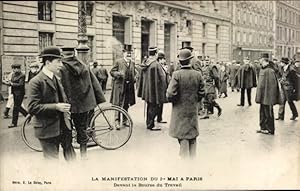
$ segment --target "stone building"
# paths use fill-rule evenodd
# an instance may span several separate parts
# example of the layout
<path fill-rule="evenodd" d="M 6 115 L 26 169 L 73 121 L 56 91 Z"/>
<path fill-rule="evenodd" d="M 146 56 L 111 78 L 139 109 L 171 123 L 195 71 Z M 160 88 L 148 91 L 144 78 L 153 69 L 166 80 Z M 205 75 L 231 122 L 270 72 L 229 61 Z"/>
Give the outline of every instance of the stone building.
<path fill-rule="evenodd" d="M 276 19 L 276 56 L 280 58 L 281 57 L 292 57 L 299 48 L 300 51 L 300 1 L 276 1 L 276 12 L 277 10 Z"/>
<path fill-rule="evenodd" d="M 258 59 L 261 53 L 265 53 L 274 54 L 275 42 L 275 15 L 276 11 L 275 6 L 275 1 L 232 1 L 233 5 L 232 6 L 233 10 L 232 15 L 232 45 L 233 59 L 241 61 L 243 57 L 248 56 L 252 61 Z"/>
<path fill-rule="evenodd" d="M 140 63 L 147 51 L 149 46 L 156 46 L 165 51 L 168 62 L 176 62 L 177 51 L 184 46 L 193 46 L 197 57 L 207 55 L 217 60 L 227 61 L 231 59 L 231 2 L 227 1 L 118 1 L 87 1 L 87 28 L 88 44 L 90 48 L 89 61 L 98 61 L 98 63 L 103 63 L 109 70 L 114 61 L 120 54 L 123 44 L 132 44 L 134 58 L 136 63 Z M 65 46 L 77 46 L 78 24 L 78 1 L 0 1 L 0 36 L 1 42 L 0 46 L 1 66 L 1 78 L 5 78 L 10 71 L 10 65 L 14 62 L 19 62 L 24 66 L 23 68 L 27 73 L 30 62 L 38 62 L 37 56 L 43 48 L 50 45 Z"/>

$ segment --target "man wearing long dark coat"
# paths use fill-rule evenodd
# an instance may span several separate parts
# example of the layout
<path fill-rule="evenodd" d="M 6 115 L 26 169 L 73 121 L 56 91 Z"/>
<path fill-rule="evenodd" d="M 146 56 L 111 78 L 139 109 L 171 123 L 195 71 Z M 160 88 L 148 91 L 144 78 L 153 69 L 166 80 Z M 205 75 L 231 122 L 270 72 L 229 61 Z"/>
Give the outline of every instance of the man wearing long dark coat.
<path fill-rule="evenodd" d="M 237 73 L 236 78 L 236 82 L 238 87 L 241 88 L 241 93 L 240 104 L 237 105 L 240 106 L 244 106 L 245 98 L 245 89 L 247 93 L 248 102 L 249 107 L 250 106 L 252 105 L 251 100 L 251 90 L 252 88 L 257 86 L 255 69 L 254 68 L 250 63 L 249 57 L 244 60 L 244 64 L 242 65 Z"/>
<path fill-rule="evenodd" d="M 172 102 L 172 109 L 171 120 L 170 124 L 169 135 L 177 139 L 180 145 L 180 156 L 185 157 L 195 157 L 196 153 L 196 147 L 197 141 L 196 139 L 199 134 L 198 127 L 198 106 L 197 102 L 203 98 L 205 93 L 204 85 L 204 81 L 200 73 L 192 69 L 190 61 L 193 56 L 188 49 L 183 49 L 179 51 L 179 56 L 180 64 L 182 65 L 181 69 L 174 72 L 171 80 L 167 90 L 167 96 L 168 100 Z"/>
<path fill-rule="evenodd" d="M 275 131 L 274 118 L 273 105 L 279 104 L 281 103 L 280 99 L 280 95 L 277 77 L 270 61 L 269 60 L 269 55 L 267 54 L 263 54 L 262 57 L 261 61 L 262 67 L 260 71 L 259 78 L 256 95 L 256 100 L 255 98 L 256 103 L 260 104 L 260 130 L 257 131 L 257 133 L 269 134 L 274 135 Z"/>
<path fill-rule="evenodd" d="M 149 57 L 141 66 L 141 72 L 138 90 L 138 97 L 140 97 L 147 102 L 147 117 L 146 121 L 147 129 L 152 130 L 159 130 L 161 129 L 155 126 L 154 120 L 157 115 L 162 104 L 167 102 L 166 98 L 167 80 L 166 82 L 167 77 L 165 72 L 161 65 L 157 60 L 157 47 L 149 47 Z"/>
<path fill-rule="evenodd" d="M 231 65 L 229 67 L 229 82 L 232 92 L 234 92 L 234 89 L 237 89 L 238 92 L 239 90 L 235 85 L 235 79 L 237 72 L 239 69 L 240 65 L 235 62 L 237 61 L 233 60 Z"/>
<path fill-rule="evenodd" d="M 110 101 L 113 105 L 116 105 L 121 107 L 128 111 L 129 107 L 135 104 L 136 103 L 135 96 L 135 89 L 134 87 L 136 71 L 135 68 L 135 64 L 131 59 L 131 53 L 132 49 L 131 45 L 125 45 L 123 51 L 123 58 L 116 60 L 111 70 L 110 69 L 110 73 L 112 77 L 112 91 Z M 128 125 L 125 121 L 124 125 Z M 119 119 L 120 118 L 115 119 L 118 121 Z"/>

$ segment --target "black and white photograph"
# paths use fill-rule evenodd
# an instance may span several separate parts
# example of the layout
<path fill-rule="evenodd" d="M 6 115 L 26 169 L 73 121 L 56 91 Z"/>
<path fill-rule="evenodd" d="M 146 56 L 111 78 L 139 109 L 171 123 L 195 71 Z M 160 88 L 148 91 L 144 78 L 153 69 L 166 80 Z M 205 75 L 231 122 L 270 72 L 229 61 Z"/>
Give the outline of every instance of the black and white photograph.
<path fill-rule="evenodd" d="M 142 1 L 0 1 L 0 168 L 0 191 L 101 191 L 138 190 L 142 191 L 165 190 L 265 190 L 300 189 L 300 125 L 299 121 L 300 79 L 300 0 L 252 1 L 248 0 Z"/>

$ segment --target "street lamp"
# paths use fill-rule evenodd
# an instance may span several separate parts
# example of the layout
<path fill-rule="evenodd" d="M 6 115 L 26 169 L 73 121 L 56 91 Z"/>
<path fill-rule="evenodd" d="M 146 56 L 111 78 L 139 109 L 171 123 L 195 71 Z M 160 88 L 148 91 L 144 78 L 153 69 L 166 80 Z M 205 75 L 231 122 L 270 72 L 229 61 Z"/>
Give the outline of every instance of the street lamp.
<path fill-rule="evenodd" d="M 88 38 L 86 34 L 87 33 L 86 14 L 86 1 L 78 1 L 78 37 L 77 42 L 78 40 L 78 45 L 76 49 L 78 54 L 78 58 L 84 62 L 86 64 L 88 64 L 88 56 L 89 48 L 87 44 L 88 40 Z"/>

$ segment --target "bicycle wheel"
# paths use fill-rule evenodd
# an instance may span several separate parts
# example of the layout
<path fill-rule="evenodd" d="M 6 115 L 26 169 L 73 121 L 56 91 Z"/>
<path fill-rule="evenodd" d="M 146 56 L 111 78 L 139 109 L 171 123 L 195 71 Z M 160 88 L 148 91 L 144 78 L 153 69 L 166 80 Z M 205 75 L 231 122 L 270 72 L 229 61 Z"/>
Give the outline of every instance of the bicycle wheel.
<path fill-rule="evenodd" d="M 126 144 L 130 138 L 132 133 L 133 124 L 132 120 L 127 112 L 123 109 L 117 106 L 108 106 L 110 107 L 101 108 L 95 111 L 94 115 L 90 122 L 90 135 L 96 144 L 105 149 L 110 150 L 114 150 L 119 148 Z"/>
<path fill-rule="evenodd" d="M 32 116 L 28 115 L 25 120 L 23 125 L 21 131 L 22 138 L 25 144 L 31 149 L 35 151 L 42 152 L 42 148 L 39 141 L 35 136 L 34 133 L 34 128 L 32 123 L 31 122 Z"/>

